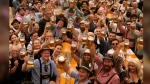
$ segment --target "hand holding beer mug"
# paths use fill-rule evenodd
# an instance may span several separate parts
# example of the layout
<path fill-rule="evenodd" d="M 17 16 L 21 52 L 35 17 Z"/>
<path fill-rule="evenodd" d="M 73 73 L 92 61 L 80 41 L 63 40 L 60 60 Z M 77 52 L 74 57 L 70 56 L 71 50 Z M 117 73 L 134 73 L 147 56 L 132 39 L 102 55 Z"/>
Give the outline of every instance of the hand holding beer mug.
<path fill-rule="evenodd" d="M 73 25 L 74 24 L 69 23 L 67 26 L 67 31 L 70 32 L 71 32 Z"/>
<path fill-rule="evenodd" d="M 77 42 L 73 41 L 72 40 L 71 47 L 71 52 L 75 52 L 77 48 Z"/>
<path fill-rule="evenodd" d="M 21 48 L 20 51 L 20 55 L 19 56 L 20 60 L 24 60 L 25 55 L 26 57 L 26 53 L 27 53 L 25 48 Z"/>
<path fill-rule="evenodd" d="M 54 14 L 52 17 L 51 15 L 50 21 L 51 19 L 50 23 L 53 27 L 54 24 L 56 24 L 56 16 Z"/>
<path fill-rule="evenodd" d="M 49 47 L 50 49 L 54 49 L 55 47 L 55 41 L 53 37 L 51 40 L 50 38 Z"/>
<path fill-rule="evenodd" d="M 129 50 L 129 39 L 124 39 L 124 50 L 125 52 L 128 48 Z"/>
<path fill-rule="evenodd" d="M 63 38 L 65 35 L 66 37 L 66 28 L 62 28 L 61 30 Z"/>
<path fill-rule="evenodd" d="M 46 30 L 45 28 L 46 32 L 49 32 L 50 30 L 50 23 L 48 22 L 47 21 L 45 26 Z"/>
<path fill-rule="evenodd" d="M 28 22 L 26 18 L 23 18 L 23 27 L 26 28 L 28 27 Z"/>
<path fill-rule="evenodd" d="M 114 4 L 113 5 L 113 9 L 116 10 L 118 9 L 118 4 L 116 3 Z"/>
<path fill-rule="evenodd" d="M 30 14 L 30 20 L 33 24 L 35 21 L 34 14 Z"/>
<path fill-rule="evenodd" d="M 22 48 L 25 44 L 25 37 L 24 33 L 21 33 L 20 38 L 20 43 L 22 46 Z"/>
<path fill-rule="evenodd" d="M 87 44 L 87 42 L 88 36 L 86 35 L 82 35 L 82 44 Z"/>
<path fill-rule="evenodd" d="M 89 28 L 89 22 L 87 21 L 85 21 L 85 29 L 88 30 Z"/>
<path fill-rule="evenodd" d="M 91 48 L 93 43 L 94 43 L 94 37 L 93 36 L 89 36 L 88 39 L 86 46 L 86 48 Z"/>
<path fill-rule="evenodd" d="M 143 37 L 139 37 L 138 42 L 138 46 L 141 46 L 142 48 L 143 44 Z"/>
<path fill-rule="evenodd" d="M 65 62 L 66 59 L 64 54 L 60 53 L 62 54 L 59 54 L 57 59 L 58 63 L 58 67 L 61 68 L 63 68 L 63 66 Z"/>
<path fill-rule="evenodd" d="M 59 43 L 60 40 L 59 37 L 55 37 L 55 42 L 58 43 Z"/>
<path fill-rule="evenodd" d="M 31 68 L 34 67 L 34 57 L 33 53 L 29 53 L 31 54 L 28 54 L 28 57 L 27 66 Z"/>
<path fill-rule="evenodd" d="M 130 25 L 130 27 L 129 27 L 131 31 L 134 31 L 136 28 L 136 23 L 132 22 Z"/>

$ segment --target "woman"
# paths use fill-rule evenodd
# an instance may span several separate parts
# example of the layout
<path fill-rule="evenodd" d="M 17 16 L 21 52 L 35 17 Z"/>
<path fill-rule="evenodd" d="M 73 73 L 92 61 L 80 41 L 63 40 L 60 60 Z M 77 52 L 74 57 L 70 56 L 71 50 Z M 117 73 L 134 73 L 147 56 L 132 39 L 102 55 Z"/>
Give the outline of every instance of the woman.
<path fill-rule="evenodd" d="M 40 40 L 37 39 L 33 41 L 33 46 L 32 44 L 33 48 L 32 48 L 34 55 L 34 59 L 38 59 L 39 58 L 38 53 L 40 51 L 42 44 L 41 46 Z"/>
<path fill-rule="evenodd" d="M 39 23 L 37 22 L 32 25 L 32 20 L 30 23 L 29 34 L 31 34 L 33 32 L 37 32 L 38 34 L 39 28 Z M 32 28 L 33 28 L 33 29 L 32 30 Z"/>
<path fill-rule="evenodd" d="M 18 46 L 19 49 L 22 48 L 22 46 L 19 41 L 18 35 L 14 34 L 12 34 L 9 38 L 10 42 L 11 41 L 9 45 L 9 49 L 11 50 L 12 45 L 14 45 Z M 25 45 L 23 46 L 25 49 Z"/>
<path fill-rule="evenodd" d="M 83 64 L 81 63 L 85 63 L 86 62 L 91 64 L 89 66 L 93 67 L 91 68 L 94 74 L 91 78 L 90 76 L 90 80 L 94 82 L 95 78 L 95 77 L 97 74 L 98 67 L 96 63 L 93 62 L 91 57 L 90 50 L 88 49 L 86 49 L 82 55 L 84 56 L 80 56 L 82 57 L 80 59 L 79 56 L 78 56 L 74 53 L 72 51 L 71 55 L 72 53 L 72 56 L 79 66 Z"/>
<path fill-rule="evenodd" d="M 136 59 L 131 59 L 133 60 L 129 61 L 128 66 L 128 72 L 127 70 L 125 74 L 124 75 L 124 79 L 123 77 L 124 80 L 120 83 L 123 84 L 143 84 L 143 71 L 141 65 L 141 64 L 138 58 L 134 58 Z"/>

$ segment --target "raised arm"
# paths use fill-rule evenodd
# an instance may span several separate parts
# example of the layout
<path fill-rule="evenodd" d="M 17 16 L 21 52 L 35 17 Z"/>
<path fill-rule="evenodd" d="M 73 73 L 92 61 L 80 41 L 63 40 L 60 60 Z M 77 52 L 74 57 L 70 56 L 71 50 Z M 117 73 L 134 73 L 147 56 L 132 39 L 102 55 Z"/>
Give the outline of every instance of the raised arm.
<path fill-rule="evenodd" d="M 122 23 L 120 22 L 118 22 L 118 28 L 123 35 L 125 35 L 125 32 L 127 30 L 122 27 Z"/>
<path fill-rule="evenodd" d="M 74 7 L 77 13 L 81 15 L 79 16 L 82 16 L 83 18 L 84 14 L 84 13 L 80 11 L 77 7 L 76 5 L 75 7 Z"/>

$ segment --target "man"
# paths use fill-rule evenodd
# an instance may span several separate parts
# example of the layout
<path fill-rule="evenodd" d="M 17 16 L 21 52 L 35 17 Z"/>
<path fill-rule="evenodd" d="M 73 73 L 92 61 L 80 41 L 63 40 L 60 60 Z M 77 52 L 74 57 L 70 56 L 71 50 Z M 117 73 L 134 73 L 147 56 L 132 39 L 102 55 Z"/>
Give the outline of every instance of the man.
<path fill-rule="evenodd" d="M 114 68 L 115 64 L 114 60 L 112 55 L 106 54 L 103 59 L 103 62 L 99 55 L 96 54 L 96 51 L 94 45 L 90 50 L 91 52 L 92 57 L 93 55 L 94 60 L 98 66 L 99 68 L 99 72 L 98 70 L 96 81 L 94 81 L 98 84 L 120 84 L 120 79 L 117 74 Z"/>
<path fill-rule="evenodd" d="M 71 21 L 74 23 L 77 16 L 73 14 L 75 13 L 74 12 L 73 8 L 69 8 L 68 13 L 69 17 L 68 18 L 68 22 Z"/>
<path fill-rule="evenodd" d="M 113 39 L 111 42 L 111 46 L 112 48 L 108 50 L 107 54 L 112 54 L 114 56 L 119 56 L 123 58 L 123 65 L 125 68 L 126 69 L 127 69 L 126 60 L 125 62 L 124 52 L 120 49 L 122 48 L 124 44 L 123 43 L 119 43 L 119 40 L 117 39 Z"/>
<path fill-rule="evenodd" d="M 109 48 L 111 48 L 111 44 L 112 40 L 116 38 L 116 33 L 114 32 L 110 32 L 108 36 L 108 41 L 107 41 L 109 45 Z"/>
<path fill-rule="evenodd" d="M 74 27 L 78 29 L 80 28 L 80 23 L 82 20 L 83 19 L 79 16 L 77 16 L 75 20 Z"/>
<path fill-rule="evenodd" d="M 22 22 L 22 20 L 25 14 L 25 9 L 21 7 L 19 8 L 18 8 L 17 12 L 19 13 L 16 15 L 16 19 L 20 22 Z"/>
<path fill-rule="evenodd" d="M 69 65 L 65 62 L 63 67 L 65 72 L 69 75 L 75 79 L 75 83 L 73 84 L 90 84 L 91 82 L 89 78 L 91 77 L 93 73 L 92 73 L 91 69 L 91 65 L 90 64 L 85 62 L 86 63 L 84 63 L 80 66 L 79 66 L 75 68 L 79 71 L 77 72 L 69 67 Z"/>
<path fill-rule="evenodd" d="M 132 10 L 136 10 L 136 15 L 139 16 L 142 12 L 138 7 L 138 3 L 135 1 L 134 1 L 130 4 L 133 6 L 128 8 L 130 9 L 126 10 L 131 12 Z"/>
<path fill-rule="evenodd" d="M 31 7 L 30 10 L 30 14 L 27 15 L 26 18 L 28 21 L 29 24 L 31 20 L 30 21 L 31 14 L 33 14 L 35 21 L 35 22 L 39 22 L 41 17 L 42 17 L 42 13 L 36 13 L 36 9 L 33 7 Z"/>
<path fill-rule="evenodd" d="M 93 32 L 94 34 L 95 26 L 93 20 L 94 22 L 94 16 L 95 15 L 91 14 L 89 15 L 88 15 L 89 27 L 90 27 L 88 31 L 91 32 Z"/>
<path fill-rule="evenodd" d="M 39 28 L 38 34 L 40 37 L 43 33 L 45 28 L 46 22 L 50 22 L 50 18 L 52 14 L 52 12 L 50 11 L 45 11 L 44 13 L 44 17 L 39 21 L 40 30 Z"/>
<path fill-rule="evenodd" d="M 18 0 L 13 0 L 12 3 L 13 6 L 15 10 L 14 12 L 14 16 L 17 12 L 17 8 L 18 9 L 21 2 Z"/>
<path fill-rule="evenodd" d="M 132 22 L 133 23 L 137 24 L 136 25 L 136 30 L 139 30 L 140 32 L 140 28 L 142 27 L 142 24 L 139 22 L 137 22 L 138 18 L 139 17 L 135 14 L 132 14 L 130 18 L 130 19 Z"/>
<path fill-rule="evenodd" d="M 11 66 L 10 71 L 9 84 L 21 84 L 22 81 L 23 83 L 26 74 L 27 68 L 27 57 L 24 58 L 24 60 L 19 59 L 20 51 L 18 47 L 16 46 L 12 46 L 12 51 L 11 52 L 12 56 L 10 60 L 11 64 L 10 63 Z"/>
<path fill-rule="evenodd" d="M 131 34 L 130 26 L 131 28 L 130 24 L 131 26 L 131 21 L 130 20 L 126 22 L 126 28 L 125 30 L 122 26 L 122 23 L 120 22 L 118 22 L 118 28 L 123 35 L 125 39 L 129 39 L 130 43 L 129 42 L 130 50 L 131 48 L 133 52 L 134 51 L 135 43 L 135 39 Z M 137 33 L 139 33 L 138 30 Z"/>
<path fill-rule="evenodd" d="M 98 28 L 95 29 L 96 34 L 94 42 L 96 46 L 97 51 L 103 55 L 104 56 L 110 48 L 109 47 L 108 42 L 104 40 L 102 36 L 101 37 L 101 33 L 102 29 L 98 27 Z"/>
<path fill-rule="evenodd" d="M 13 28 L 12 29 L 16 32 L 19 28 L 20 23 L 17 19 L 13 19 L 13 22 L 11 24 Z"/>
<path fill-rule="evenodd" d="M 34 60 L 34 67 L 32 69 L 32 82 L 35 84 L 47 84 L 51 81 L 55 81 L 57 83 L 55 84 L 59 84 L 59 79 L 58 72 L 56 66 L 56 65 L 53 61 L 49 59 L 50 55 L 50 47 L 49 49 L 48 45 L 44 45 L 41 49 L 38 54 L 41 56 L 39 59 Z"/>

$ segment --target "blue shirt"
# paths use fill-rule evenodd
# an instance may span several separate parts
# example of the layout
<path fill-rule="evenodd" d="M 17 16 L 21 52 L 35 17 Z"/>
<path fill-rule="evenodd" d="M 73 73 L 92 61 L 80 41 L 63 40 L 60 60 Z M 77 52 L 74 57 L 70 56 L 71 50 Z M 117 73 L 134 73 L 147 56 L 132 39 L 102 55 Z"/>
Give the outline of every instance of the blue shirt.
<path fill-rule="evenodd" d="M 45 64 L 42 58 L 39 59 L 41 60 L 41 64 L 42 64 L 42 74 L 44 74 L 44 75 L 49 75 L 51 73 L 51 77 L 53 75 L 57 77 L 58 76 L 58 70 L 57 71 L 56 64 L 52 60 L 49 59 L 47 64 Z M 40 84 L 40 64 L 38 59 L 34 60 L 34 67 L 32 68 L 32 81 L 34 84 Z M 46 79 L 42 79 L 42 84 L 48 84 L 49 83 L 49 78 Z M 48 66 L 48 71 L 47 72 L 45 72 L 44 67 L 46 65 Z M 50 69 L 50 64 L 51 64 L 51 69 Z M 52 70 L 50 71 L 50 70 Z"/>
<path fill-rule="evenodd" d="M 79 84 L 78 73 L 74 70 L 73 69 L 70 76 L 74 78 L 75 78 L 75 83 L 73 84 Z M 89 81 L 88 79 L 87 81 L 82 84 L 86 84 L 91 83 L 90 79 Z"/>

